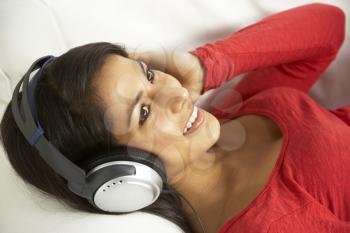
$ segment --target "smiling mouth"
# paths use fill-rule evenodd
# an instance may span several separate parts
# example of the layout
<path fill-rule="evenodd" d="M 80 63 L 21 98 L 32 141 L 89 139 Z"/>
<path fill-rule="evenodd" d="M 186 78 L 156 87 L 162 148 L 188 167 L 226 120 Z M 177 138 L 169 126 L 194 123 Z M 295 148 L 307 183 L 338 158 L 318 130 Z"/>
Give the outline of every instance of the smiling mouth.
<path fill-rule="evenodd" d="M 197 114 L 195 113 L 196 107 L 193 103 L 192 108 L 192 109 L 191 113 L 186 122 L 186 124 L 183 130 L 183 134 L 185 134 L 188 130 L 189 126 L 192 125 L 193 119 L 197 117 L 196 116 Z"/>
<path fill-rule="evenodd" d="M 195 131 L 202 123 L 204 119 L 204 115 L 202 109 L 194 105 L 192 113 L 187 122 L 185 128 L 183 132 L 183 135 L 187 135 Z"/>

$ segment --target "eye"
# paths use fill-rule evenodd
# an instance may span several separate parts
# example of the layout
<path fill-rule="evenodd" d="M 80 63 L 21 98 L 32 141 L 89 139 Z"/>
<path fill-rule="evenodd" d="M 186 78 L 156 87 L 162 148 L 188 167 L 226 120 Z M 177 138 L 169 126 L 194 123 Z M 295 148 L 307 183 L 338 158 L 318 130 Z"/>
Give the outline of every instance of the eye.
<path fill-rule="evenodd" d="M 142 105 L 140 113 L 140 120 L 139 124 L 142 126 L 143 125 L 145 121 L 148 117 L 150 110 L 150 105 Z"/>
<path fill-rule="evenodd" d="M 140 119 L 139 124 L 142 126 L 147 119 L 150 113 L 150 105 L 144 105 L 144 103 L 141 107 L 140 114 Z M 149 69 L 147 65 L 143 62 L 141 61 L 142 64 L 145 68 L 146 66 L 146 76 L 149 82 L 150 81 L 153 85 L 154 78 L 154 74 L 153 70 Z"/>
<path fill-rule="evenodd" d="M 153 85 L 154 77 L 154 71 L 147 66 L 142 60 L 141 63 L 143 68 L 146 67 L 146 76 L 149 82 L 150 81 Z"/>
<path fill-rule="evenodd" d="M 150 82 L 151 81 L 152 84 L 154 80 L 154 71 L 150 69 L 147 67 L 147 72 L 146 70 L 147 78 Z"/>

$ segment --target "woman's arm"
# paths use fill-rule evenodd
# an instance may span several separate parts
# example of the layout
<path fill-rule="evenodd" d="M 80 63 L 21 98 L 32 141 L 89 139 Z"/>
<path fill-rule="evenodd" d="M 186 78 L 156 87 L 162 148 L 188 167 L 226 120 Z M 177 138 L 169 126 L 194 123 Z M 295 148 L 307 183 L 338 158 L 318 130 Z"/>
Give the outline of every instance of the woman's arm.
<path fill-rule="evenodd" d="M 215 88 L 239 74 L 250 71 L 235 88 L 243 95 L 243 99 L 247 98 L 253 94 L 265 89 L 277 86 L 289 86 L 307 92 L 316 81 L 319 76 L 335 57 L 344 39 L 345 29 L 345 15 L 341 9 L 330 5 L 316 3 L 294 8 L 269 16 L 258 22 L 240 30 L 227 37 L 213 43 L 209 43 L 190 52 L 200 60 L 204 68 L 204 83 L 201 94 L 210 89 Z"/>

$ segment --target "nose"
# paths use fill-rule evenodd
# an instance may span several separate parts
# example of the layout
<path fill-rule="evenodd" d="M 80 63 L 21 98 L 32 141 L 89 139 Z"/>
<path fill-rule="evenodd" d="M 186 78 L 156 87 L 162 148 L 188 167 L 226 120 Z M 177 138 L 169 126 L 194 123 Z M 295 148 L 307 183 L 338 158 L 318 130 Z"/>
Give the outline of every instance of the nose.
<path fill-rule="evenodd" d="M 185 105 L 184 105 L 189 98 L 189 94 L 186 88 L 184 88 L 181 86 L 166 86 L 158 90 L 158 91 L 154 98 L 154 101 L 158 103 L 161 108 L 168 109 L 172 113 L 176 113 L 182 110 Z"/>

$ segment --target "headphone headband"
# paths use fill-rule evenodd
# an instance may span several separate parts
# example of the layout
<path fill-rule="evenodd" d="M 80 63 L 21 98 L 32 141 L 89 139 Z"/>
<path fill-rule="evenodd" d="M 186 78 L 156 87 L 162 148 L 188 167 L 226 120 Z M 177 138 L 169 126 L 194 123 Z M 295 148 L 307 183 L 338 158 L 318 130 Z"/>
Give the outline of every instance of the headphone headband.
<path fill-rule="evenodd" d="M 20 130 L 30 144 L 37 148 L 41 156 L 54 170 L 57 173 L 67 180 L 79 184 L 85 184 L 85 171 L 78 167 L 59 152 L 49 141 L 44 135 L 44 131 L 39 122 L 36 110 L 35 98 L 34 94 L 37 83 L 41 77 L 43 68 L 51 61 L 55 58 L 52 56 L 46 56 L 36 60 L 15 87 L 11 102 L 11 109 L 15 120 Z M 30 74 L 38 68 L 40 69 L 34 77 L 30 85 L 28 85 Z M 19 92 L 22 82 L 22 95 L 20 107 L 18 102 L 20 94 Z"/>

